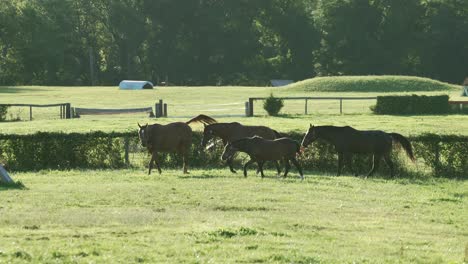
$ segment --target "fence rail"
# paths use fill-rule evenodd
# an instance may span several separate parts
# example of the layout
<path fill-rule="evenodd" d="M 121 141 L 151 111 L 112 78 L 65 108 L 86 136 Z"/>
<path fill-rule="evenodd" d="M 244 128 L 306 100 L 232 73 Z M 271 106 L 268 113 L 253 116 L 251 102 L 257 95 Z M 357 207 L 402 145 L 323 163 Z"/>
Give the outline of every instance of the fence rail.
<path fill-rule="evenodd" d="M 71 104 L 69 103 L 60 103 L 56 104 L 0 104 L 0 106 L 13 107 L 29 107 L 29 117 L 31 121 L 33 118 L 33 108 L 43 108 L 56 107 L 60 107 L 60 118 L 63 119 L 68 119 L 72 118 L 71 111 Z"/>
<path fill-rule="evenodd" d="M 378 98 L 376 97 L 279 97 L 279 99 L 286 100 L 305 100 L 304 113 L 308 115 L 308 101 L 311 100 L 339 100 L 340 104 L 340 114 L 344 113 L 343 112 L 343 101 L 346 100 L 375 100 Z M 266 97 L 251 97 L 246 105 L 246 115 L 250 117 L 254 116 L 254 101 L 259 100 L 265 100 L 268 98 Z"/>
<path fill-rule="evenodd" d="M 106 109 L 86 108 L 80 108 L 74 107 L 74 113 L 78 115 L 102 115 L 121 114 L 142 113 L 153 113 L 153 111 L 152 107 L 140 108 L 119 109 Z"/>

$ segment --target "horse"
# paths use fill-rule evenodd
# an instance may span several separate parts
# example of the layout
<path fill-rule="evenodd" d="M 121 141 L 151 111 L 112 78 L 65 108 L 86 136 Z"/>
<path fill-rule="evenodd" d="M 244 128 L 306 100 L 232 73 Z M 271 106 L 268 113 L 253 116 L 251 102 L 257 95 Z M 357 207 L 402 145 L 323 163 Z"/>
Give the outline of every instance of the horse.
<path fill-rule="evenodd" d="M 147 149 L 152 155 L 149 164 L 149 170 L 148 174 L 150 174 L 153 167 L 153 161 L 156 165 L 159 173 L 162 173 L 157 156 L 158 152 L 176 153 L 183 156 L 183 173 L 188 174 L 187 166 L 188 156 L 192 142 L 192 130 L 188 124 L 199 122 L 205 124 L 210 124 L 216 121 L 210 117 L 204 115 L 200 115 L 186 122 L 176 122 L 165 125 L 157 124 L 148 125 L 148 124 L 141 126 L 138 122 L 139 130 L 139 138 L 142 146 L 147 148 Z"/>
<path fill-rule="evenodd" d="M 249 137 L 259 136 L 265 139 L 274 139 L 283 137 L 279 132 L 268 127 L 264 126 L 249 126 L 243 125 L 237 122 L 230 123 L 214 123 L 205 125 L 201 144 L 202 148 L 205 148 L 206 144 L 215 137 L 219 137 L 222 141 L 224 146 L 236 140 Z M 232 166 L 234 155 L 227 160 L 227 163 L 232 173 L 236 173 Z M 275 166 L 279 171 L 279 166 L 277 162 L 275 162 Z"/>
<path fill-rule="evenodd" d="M 285 168 L 284 177 L 286 177 L 290 168 L 289 160 L 295 165 L 299 172 L 302 180 L 304 179 L 303 173 L 301 167 L 296 159 L 296 154 L 300 154 L 300 144 L 297 142 L 289 138 L 282 138 L 271 140 L 266 139 L 256 136 L 252 137 L 244 138 L 226 144 L 222 156 L 222 160 L 229 160 L 238 150 L 249 155 L 250 159 L 247 163 L 245 163 L 243 168 L 244 172 L 244 177 L 247 177 L 247 167 L 254 162 L 257 162 L 262 178 L 264 177 L 263 168 L 264 161 L 276 161 L 283 159 L 285 163 Z M 278 176 L 279 176 L 281 172 L 277 166 Z"/>
<path fill-rule="evenodd" d="M 383 157 L 390 170 L 391 177 L 393 177 L 393 163 L 391 159 L 391 152 L 394 140 L 400 144 L 405 150 L 410 159 L 414 162 L 415 160 L 411 144 L 407 138 L 397 133 L 389 133 L 378 130 L 360 131 L 348 126 L 343 127 L 329 126 L 314 126 L 311 124 L 301 144 L 301 148 L 304 149 L 311 143 L 318 139 L 322 139 L 334 145 L 338 153 L 338 176 L 342 173 L 344 165 L 342 160 L 344 159 L 351 172 L 357 176 L 354 172 L 352 168 L 351 160 L 354 153 L 371 153 L 373 156 L 373 162 L 372 167 L 366 177 L 372 175 L 378 169 L 380 161 Z"/>

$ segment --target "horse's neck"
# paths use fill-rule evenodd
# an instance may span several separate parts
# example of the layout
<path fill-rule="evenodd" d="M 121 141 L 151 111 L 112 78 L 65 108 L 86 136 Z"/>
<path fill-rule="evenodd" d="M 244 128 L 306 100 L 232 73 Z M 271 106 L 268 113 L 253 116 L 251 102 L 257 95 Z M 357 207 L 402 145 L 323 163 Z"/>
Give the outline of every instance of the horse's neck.
<path fill-rule="evenodd" d="M 341 141 L 345 135 L 346 133 L 345 129 L 343 128 L 332 128 L 325 131 L 321 131 L 319 134 L 319 138 L 321 138 L 330 143 L 335 144 L 339 141 Z"/>

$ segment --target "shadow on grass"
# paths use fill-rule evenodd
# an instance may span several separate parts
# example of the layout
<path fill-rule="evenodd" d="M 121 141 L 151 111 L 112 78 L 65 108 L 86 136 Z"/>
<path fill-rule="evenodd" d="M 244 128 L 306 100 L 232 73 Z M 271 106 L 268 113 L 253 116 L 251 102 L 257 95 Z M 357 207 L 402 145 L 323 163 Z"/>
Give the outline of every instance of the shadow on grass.
<path fill-rule="evenodd" d="M 0 86 L 0 94 L 3 93 L 7 94 L 20 93 L 26 93 L 36 91 L 46 91 L 49 89 L 39 88 L 41 89 L 36 89 L 20 87 L 10 87 Z"/>
<path fill-rule="evenodd" d="M 13 189 L 22 190 L 27 190 L 28 188 L 20 181 L 15 181 L 12 183 L 8 183 L 0 182 L 0 191 L 5 190 Z"/>

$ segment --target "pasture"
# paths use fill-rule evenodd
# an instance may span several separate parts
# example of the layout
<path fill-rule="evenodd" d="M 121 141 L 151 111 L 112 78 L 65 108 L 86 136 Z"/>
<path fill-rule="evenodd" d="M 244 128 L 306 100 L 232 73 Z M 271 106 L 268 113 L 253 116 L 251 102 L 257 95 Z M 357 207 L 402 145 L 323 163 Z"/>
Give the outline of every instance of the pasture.
<path fill-rule="evenodd" d="M 191 174 L 183 175 L 181 171 L 168 168 L 162 163 L 163 174 L 146 175 L 147 169 L 49 171 L 11 172 L 11 176 L 25 185 L 25 189 L 0 187 L 0 262 L 97 263 L 119 261 L 127 263 L 147 262 L 234 263 L 460 263 L 468 261 L 468 190 L 467 181 L 425 177 L 387 179 L 379 175 L 366 179 L 348 176 L 334 177 L 335 170 L 323 175 L 313 171 L 305 171 L 305 181 L 300 181 L 294 166 L 287 179 L 276 179 L 274 170 L 265 170 L 265 180 L 255 175 L 255 166 L 251 166 L 247 178 L 224 169 L 188 167 Z M 304 115 L 304 101 L 286 101 L 281 116 L 267 117 L 259 101 L 255 107 L 255 117 L 245 118 L 244 103 L 248 97 L 264 97 L 272 93 L 276 96 L 375 96 L 385 94 L 449 94 L 452 100 L 459 100 L 459 86 L 430 81 L 411 78 L 400 80 L 407 85 L 385 85 L 396 80 L 392 76 L 375 83 L 366 78 L 351 89 L 343 89 L 342 82 L 350 79 L 320 79 L 280 88 L 264 87 L 159 87 L 153 90 L 122 91 L 115 87 L 42 87 L 38 86 L 0 87 L 0 103 L 52 104 L 68 102 L 77 107 L 100 108 L 133 108 L 153 106 L 161 98 L 169 105 L 169 118 L 153 119 L 144 114 L 101 116 L 83 116 L 77 119 L 60 120 L 58 109 L 37 109 L 33 121 L 28 121 L 29 109 L 11 108 L 8 115 L 21 121 L 0 122 L 0 134 L 31 134 L 41 131 L 66 132 L 113 131 L 117 132 L 134 131 L 137 137 L 137 124 L 185 121 L 199 114 L 214 116 L 220 122 L 239 122 L 249 125 L 265 125 L 281 132 L 306 132 L 309 124 L 320 125 L 352 126 L 358 129 L 378 129 L 410 136 L 427 133 L 461 135 L 468 135 L 467 115 L 393 116 L 372 114 L 369 108 L 376 101 L 360 101 L 344 102 L 344 114 L 339 115 L 339 101 L 309 101 L 309 115 Z M 193 125 L 194 130 L 203 130 L 203 125 Z"/>
<path fill-rule="evenodd" d="M 146 172 L 138 170 L 90 171 L 42 171 L 31 173 L 16 173 L 14 177 L 27 185 L 27 190 L 0 189 L 3 203 L 0 208 L 0 262 L 95 263 L 118 261 L 128 263 L 148 262 L 195 263 L 402 263 L 462 263 L 466 258 L 468 228 L 466 221 L 468 214 L 468 185 L 464 182 L 449 180 L 432 180 L 418 181 L 402 179 L 388 180 L 377 178 L 334 177 L 306 172 L 306 179 L 302 182 L 297 179 L 298 174 L 294 169 L 287 179 L 279 180 L 273 177 L 274 171 L 266 171 L 267 178 L 262 180 L 251 171 L 247 179 L 224 170 L 192 170 L 190 175 L 182 175 L 180 171 L 164 171 L 162 175 L 147 176 Z"/>

